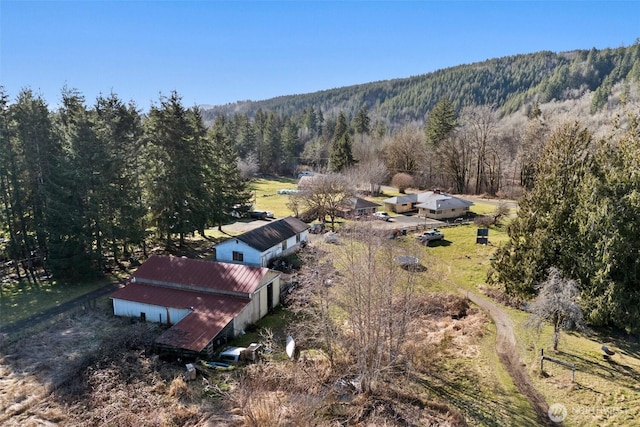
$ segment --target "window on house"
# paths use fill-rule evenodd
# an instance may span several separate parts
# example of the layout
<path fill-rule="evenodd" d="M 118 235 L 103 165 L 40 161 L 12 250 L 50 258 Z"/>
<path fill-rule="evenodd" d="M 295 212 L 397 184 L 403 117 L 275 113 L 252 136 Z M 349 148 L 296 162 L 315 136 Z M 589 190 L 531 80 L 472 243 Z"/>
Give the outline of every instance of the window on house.
<path fill-rule="evenodd" d="M 432 214 L 435 214 L 437 212 L 434 210 L 430 210 L 428 211 Z"/>
<path fill-rule="evenodd" d="M 299 243 L 301 241 L 301 237 L 299 233 L 297 234 L 296 235 L 296 243 Z"/>
<path fill-rule="evenodd" d="M 282 242 L 282 249 L 283 251 L 287 249 L 287 242 L 286 240 Z"/>
<path fill-rule="evenodd" d="M 243 253 L 241 252 L 233 251 L 232 256 L 233 257 L 233 261 L 243 262 Z"/>

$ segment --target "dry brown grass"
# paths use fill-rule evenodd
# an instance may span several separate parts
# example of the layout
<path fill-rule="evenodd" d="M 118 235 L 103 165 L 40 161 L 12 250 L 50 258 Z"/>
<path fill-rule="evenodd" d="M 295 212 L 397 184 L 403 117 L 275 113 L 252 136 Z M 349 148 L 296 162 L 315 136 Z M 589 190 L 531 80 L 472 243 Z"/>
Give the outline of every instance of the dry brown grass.
<path fill-rule="evenodd" d="M 168 426 L 206 425 L 206 419 L 215 419 L 214 425 L 225 425 L 226 420 L 215 415 L 226 413 L 219 408 L 224 402 L 219 399 L 203 398 L 205 385 L 202 379 L 186 384 L 182 379 L 183 366 L 165 362 L 147 354 L 150 344 L 159 331 L 149 324 L 131 324 L 126 320 L 110 317 L 106 301 L 99 311 L 79 314 L 62 318 L 53 326 L 5 341 L 0 348 L 0 426 L 15 426 Z"/>
<path fill-rule="evenodd" d="M 56 325 L 2 342 L 0 349 L 0 425 L 7 426 L 212 426 L 327 426 L 339 423 L 382 426 L 421 425 L 466 426 L 463 416 L 446 402 L 429 395 L 408 373 L 406 365 L 401 365 L 370 393 L 361 394 L 351 385 L 350 364 L 346 353 L 339 354 L 333 367 L 320 350 L 303 351 L 297 361 L 267 361 L 230 372 L 199 370 L 196 381 L 184 382 L 184 366 L 165 362 L 148 353 L 149 345 L 159 331 L 149 324 L 132 324 L 126 320 L 113 318 L 103 305 L 101 311 L 79 314 L 59 319 Z M 481 324 L 486 320 L 460 298 L 445 295 L 425 297 L 419 301 L 421 313 L 415 321 L 413 339 L 406 344 L 419 353 L 432 346 L 444 354 L 454 353 L 459 357 L 474 358 L 474 354 L 462 354 L 462 348 L 469 348 L 482 332 Z"/>
<path fill-rule="evenodd" d="M 316 349 L 303 351 L 297 361 L 258 364 L 247 367 L 238 379 L 236 391 L 232 395 L 235 407 L 234 412 L 241 416 L 245 426 L 327 426 L 341 424 L 375 426 L 431 425 L 448 426 L 465 426 L 466 422 L 463 415 L 444 401 L 434 400 L 415 379 L 416 375 L 410 373 L 415 369 L 426 371 L 433 362 L 434 353 L 453 354 L 457 357 L 475 358 L 477 351 L 469 351 L 481 337 L 487 321 L 487 317 L 458 296 L 441 294 L 424 296 L 418 300 L 419 313 L 412 325 L 412 338 L 405 343 L 410 358 L 387 372 L 381 381 L 367 393 L 359 393 L 351 381 L 355 379 L 352 364 L 345 353 L 339 351 L 332 367 L 322 351 Z"/>

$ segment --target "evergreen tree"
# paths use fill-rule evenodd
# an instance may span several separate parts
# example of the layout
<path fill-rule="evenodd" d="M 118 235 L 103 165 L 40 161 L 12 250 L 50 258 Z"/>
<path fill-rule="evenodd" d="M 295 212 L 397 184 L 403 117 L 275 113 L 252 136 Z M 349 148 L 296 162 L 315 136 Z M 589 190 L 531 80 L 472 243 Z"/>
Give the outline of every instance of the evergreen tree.
<path fill-rule="evenodd" d="M 20 225 L 17 219 L 20 214 L 20 207 L 15 208 L 15 193 L 14 189 L 18 183 L 18 172 L 20 169 L 18 165 L 18 154 L 13 143 L 14 128 L 11 125 L 12 120 L 9 106 L 8 95 L 4 92 L 4 88 L 0 85 L 0 201 L 2 208 L 2 221 L 0 221 L 0 233 L 9 237 L 8 247 L 6 253 L 11 259 L 21 259 L 25 249 L 23 239 L 20 238 Z M 18 277 L 21 277 L 19 263 L 15 263 L 15 271 Z"/>
<path fill-rule="evenodd" d="M 333 140 L 330 152 L 329 164 L 332 172 L 339 172 L 351 166 L 355 163 L 352 152 L 352 142 L 348 130 L 346 119 L 342 111 L 337 118 Z"/>
<path fill-rule="evenodd" d="M 292 174 L 294 172 L 299 152 L 298 128 L 294 122 L 287 117 L 281 134 L 282 156 L 282 165 L 281 172 L 288 174 Z"/>
<path fill-rule="evenodd" d="M 640 290 L 638 286 L 640 279 L 640 241 L 637 234 L 640 229 L 640 128 L 637 115 L 630 115 L 628 129 L 616 131 L 612 138 L 600 142 L 595 152 L 593 173 L 585 177 L 580 187 L 582 197 L 575 209 L 578 213 L 579 235 L 573 239 L 579 243 L 579 255 L 576 263 L 580 271 L 579 277 L 582 283 L 582 299 L 586 316 L 590 323 L 600 325 L 612 324 L 633 333 L 640 331 Z"/>
<path fill-rule="evenodd" d="M 262 159 L 263 157 L 262 171 L 271 174 L 279 174 L 282 160 L 282 149 L 281 132 L 279 120 L 274 112 L 270 112 L 265 123 L 263 134 L 263 146 Z"/>
<path fill-rule="evenodd" d="M 457 125 L 457 119 L 454 105 L 449 97 L 445 96 L 439 101 L 430 113 L 425 124 L 425 133 L 428 143 L 432 144 L 433 146 L 438 147 L 442 141 L 451 136 L 452 133 Z"/>
<path fill-rule="evenodd" d="M 329 160 L 332 172 L 339 172 L 355 164 L 355 161 L 352 154 L 352 144 L 350 135 L 346 132 L 332 147 Z"/>
<path fill-rule="evenodd" d="M 166 238 L 166 246 L 171 247 L 173 234 L 178 234 L 182 246 L 186 234 L 194 231 L 202 226 L 203 218 L 200 198 L 204 192 L 203 185 L 204 170 L 209 158 L 203 150 L 203 141 L 205 130 L 198 112 L 184 108 L 179 95 L 174 90 L 169 98 L 161 97 L 159 106 L 151 106 L 145 130 L 145 137 L 148 147 L 148 160 L 146 182 L 146 194 L 152 219 L 160 235 Z"/>
<path fill-rule="evenodd" d="M 357 134 L 364 135 L 368 135 L 371 130 L 371 121 L 368 114 L 366 107 L 362 107 L 358 112 L 355 117 L 353 121 L 353 126 Z"/>
<path fill-rule="evenodd" d="M 20 209 L 21 234 L 23 238 L 22 259 L 26 259 L 32 278 L 36 277 L 33 267 L 33 262 L 41 263 L 46 260 L 48 251 L 47 244 L 46 215 L 52 176 L 56 171 L 55 161 L 61 156 L 61 149 L 53 133 L 53 126 L 47 105 L 41 97 L 37 97 L 29 90 L 23 90 L 18 96 L 16 103 L 11 106 L 11 113 L 14 130 L 13 151 L 19 154 L 19 163 L 22 164 L 19 188 L 14 189 L 13 194 L 21 200 L 16 200 L 14 206 Z M 43 263 L 46 270 L 47 265 Z"/>
<path fill-rule="evenodd" d="M 222 231 L 222 225 L 227 221 L 229 212 L 237 205 L 243 205 L 249 202 L 251 194 L 248 188 L 248 182 L 242 178 L 238 167 L 238 155 L 233 149 L 225 130 L 225 119 L 221 116 L 216 119 L 214 124 L 209 131 L 207 136 L 212 154 L 208 168 L 210 178 L 207 185 L 208 193 L 208 207 L 211 223 L 217 225 L 219 230 Z"/>
<path fill-rule="evenodd" d="M 518 216 L 508 227 L 509 241 L 497 251 L 490 275 L 490 281 L 503 284 L 508 293 L 529 296 L 534 295 L 536 285 L 543 282 L 545 272 L 552 267 L 558 268 L 564 276 L 576 279 L 583 283 L 584 276 L 580 264 L 582 249 L 580 245 L 577 220 L 580 213 L 576 211 L 580 196 L 580 185 L 585 176 L 590 171 L 591 159 L 589 152 L 591 144 L 591 134 L 577 123 L 571 123 L 562 126 L 554 131 L 546 145 L 539 162 L 535 183 L 532 189 L 524 194 L 519 204 Z"/>
<path fill-rule="evenodd" d="M 94 127 L 99 144 L 103 146 L 106 159 L 102 172 L 104 187 L 104 202 L 101 213 L 103 217 L 104 227 L 103 231 L 105 238 L 110 244 L 111 253 L 117 263 L 120 254 L 129 255 L 129 245 L 143 243 L 145 233 L 144 220 L 145 209 L 142 204 L 141 159 L 141 141 L 142 133 L 141 120 L 135 105 L 126 105 L 113 93 L 107 97 L 99 96 L 95 104 Z"/>
<path fill-rule="evenodd" d="M 102 223 L 99 215 L 104 196 L 101 172 L 106 156 L 93 131 L 84 98 L 77 90 L 65 88 L 62 94 L 62 105 L 57 115 L 57 127 L 66 155 L 60 161 L 53 181 L 51 203 L 48 209 L 47 226 L 50 235 L 49 250 L 49 263 L 54 276 L 63 277 L 75 281 L 90 274 L 94 274 L 99 270 L 102 259 Z"/>

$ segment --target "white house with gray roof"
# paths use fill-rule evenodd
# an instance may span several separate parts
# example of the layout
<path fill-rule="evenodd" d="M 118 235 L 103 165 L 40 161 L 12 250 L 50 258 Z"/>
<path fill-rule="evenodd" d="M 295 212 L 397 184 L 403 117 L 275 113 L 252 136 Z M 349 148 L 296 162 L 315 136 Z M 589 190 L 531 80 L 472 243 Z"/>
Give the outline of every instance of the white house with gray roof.
<path fill-rule="evenodd" d="M 446 219 L 459 217 L 465 215 L 473 204 L 473 202 L 464 199 L 449 195 L 438 190 L 428 192 L 404 195 L 383 200 L 386 209 L 398 213 L 413 212 L 418 211 L 419 215 L 434 219 Z"/>
<path fill-rule="evenodd" d="M 302 243 L 308 241 L 308 225 L 299 219 L 291 217 L 271 221 L 267 224 L 220 243 L 216 245 L 216 261 L 266 267 L 271 259 L 290 254 L 299 248 Z"/>

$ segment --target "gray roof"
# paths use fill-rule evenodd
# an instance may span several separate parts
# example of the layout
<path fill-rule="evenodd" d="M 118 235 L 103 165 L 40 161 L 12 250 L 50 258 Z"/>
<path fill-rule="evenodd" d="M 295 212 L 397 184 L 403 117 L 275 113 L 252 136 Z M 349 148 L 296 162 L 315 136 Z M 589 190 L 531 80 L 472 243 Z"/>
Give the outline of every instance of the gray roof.
<path fill-rule="evenodd" d="M 428 192 L 426 193 L 421 193 L 418 198 L 419 203 L 415 207 L 433 210 L 447 210 L 468 207 L 474 204 L 469 201 L 442 193 L 434 192 Z"/>
<path fill-rule="evenodd" d="M 406 194 L 408 195 L 398 196 L 394 197 L 383 200 L 383 203 L 399 205 L 412 203 L 416 203 L 418 200 L 418 194 Z"/>
<path fill-rule="evenodd" d="M 272 221 L 268 224 L 249 231 L 234 238 L 237 239 L 260 251 L 264 251 L 309 228 L 307 224 L 297 218 L 291 217 L 287 217 L 279 220 Z"/>
<path fill-rule="evenodd" d="M 382 205 L 367 200 L 359 197 L 353 197 L 345 200 L 342 204 L 345 208 L 352 209 L 357 209 L 376 208 Z"/>
<path fill-rule="evenodd" d="M 398 205 L 407 204 L 416 204 L 415 207 L 436 210 L 452 209 L 471 206 L 474 203 L 445 193 L 429 191 L 421 193 L 394 197 L 383 200 L 383 203 Z"/>

